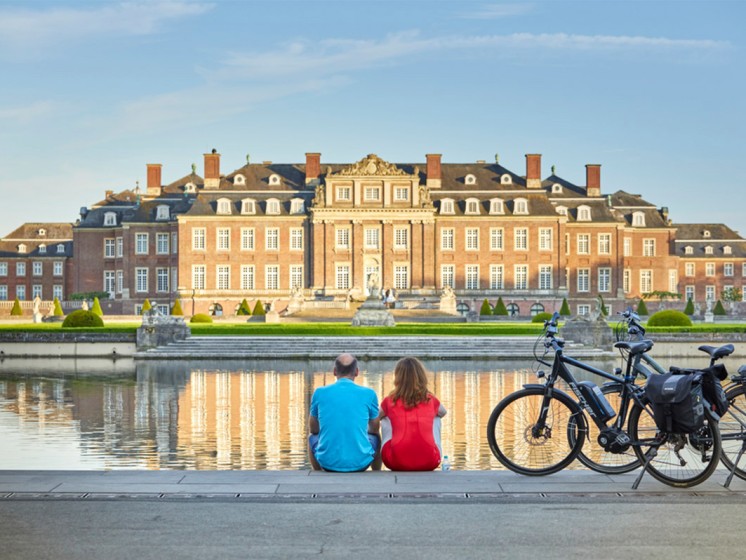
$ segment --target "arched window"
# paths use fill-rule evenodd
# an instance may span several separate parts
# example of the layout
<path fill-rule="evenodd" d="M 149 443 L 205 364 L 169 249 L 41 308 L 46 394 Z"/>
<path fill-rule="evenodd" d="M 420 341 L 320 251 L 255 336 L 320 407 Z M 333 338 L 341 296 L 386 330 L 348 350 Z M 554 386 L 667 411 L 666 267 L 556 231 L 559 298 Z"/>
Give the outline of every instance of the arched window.
<path fill-rule="evenodd" d="M 241 174 L 236 174 L 234 177 L 234 185 L 241 185 L 241 186 L 245 185 L 245 177 Z"/>
<path fill-rule="evenodd" d="M 556 183 L 554 183 L 553 185 L 552 183 L 552 188 L 551 192 L 554 194 L 558 194 L 563 192 L 562 186 L 560 184 Z"/>
<path fill-rule="evenodd" d="M 557 205 L 556 210 L 559 215 L 567 216 L 568 214 L 568 208 L 564 206 L 558 206 Z"/>
<path fill-rule="evenodd" d="M 38 235 L 41 237 L 45 236 L 46 234 L 46 229 L 42 228 L 41 227 L 38 231 Z"/>
<path fill-rule="evenodd" d="M 508 313 L 509 316 L 516 316 L 520 315 L 520 310 L 519 306 L 515 303 L 510 303 L 506 306 Z"/>
<path fill-rule="evenodd" d="M 300 198 L 295 198 L 291 200 L 291 214 L 304 214 L 305 210 L 304 200 Z"/>
<path fill-rule="evenodd" d="M 704 230 L 703 233 L 703 237 L 706 238 L 710 238 L 711 236 L 711 232 L 708 230 Z"/>
<path fill-rule="evenodd" d="M 479 200 L 477 199 L 471 198 L 466 200 L 466 214 L 472 214 L 472 215 L 480 213 L 479 206 Z"/>
<path fill-rule="evenodd" d="M 195 184 L 194 184 L 190 182 L 185 185 L 184 189 L 186 193 L 195 193 L 197 189 Z"/>
<path fill-rule="evenodd" d="M 103 225 L 106 226 L 116 226 L 117 224 L 116 213 L 114 212 L 105 212 L 104 217 L 104 221 Z"/>
<path fill-rule="evenodd" d="M 38 250 L 39 254 L 46 254 L 47 250 L 47 246 L 45 244 L 41 244 L 38 246 Z"/>
<path fill-rule="evenodd" d="M 242 199 L 241 213 L 245 215 L 248 214 L 255 214 L 256 212 L 255 201 L 252 199 Z"/>
<path fill-rule="evenodd" d="M 269 184 L 272 185 L 279 185 L 281 184 L 281 180 L 280 176 L 276 174 L 272 174 L 269 178 Z"/>
<path fill-rule="evenodd" d="M 62 244 L 58 244 L 56 248 L 58 254 L 59 253 L 64 253 L 65 251 L 65 246 Z"/>
<path fill-rule="evenodd" d="M 544 308 L 543 304 L 537 302 L 532 305 L 530 309 L 530 313 L 532 317 L 536 316 L 537 314 L 542 313 L 545 311 L 545 306 Z"/>
<path fill-rule="evenodd" d="M 222 198 L 223 199 L 218 199 L 217 204 L 217 213 L 220 214 L 227 215 L 232 214 L 231 203 L 230 199 Z"/>
<path fill-rule="evenodd" d="M 503 200 L 495 198 L 496 199 L 491 199 L 490 204 L 490 214 L 504 214 L 504 205 Z"/>
<path fill-rule="evenodd" d="M 440 214 L 454 214 L 454 201 L 451 199 L 442 199 L 440 205 Z"/>
<path fill-rule="evenodd" d="M 468 185 L 476 185 L 477 181 L 475 176 L 472 174 L 467 174 L 465 177 L 465 184 Z"/>
<path fill-rule="evenodd" d="M 461 314 L 462 315 L 466 315 L 470 310 L 470 309 L 469 305 L 463 302 L 459 302 L 456 307 L 457 312 Z"/>
<path fill-rule="evenodd" d="M 504 185 L 507 185 L 512 184 L 512 178 L 510 174 L 506 173 L 500 176 L 500 183 Z"/>
<path fill-rule="evenodd" d="M 528 214 L 528 203 L 526 199 L 521 198 L 517 198 L 514 202 L 514 214 Z"/>
<path fill-rule="evenodd" d="M 577 221 L 591 221 L 591 210 L 589 206 L 580 205 L 577 210 Z"/>
<path fill-rule="evenodd" d="M 280 214 L 280 204 L 279 200 L 275 199 L 268 199 L 266 203 L 266 214 L 270 214 L 275 215 Z"/>
<path fill-rule="evenodd" d="M 157 208 L 156 219 L 159 220 L 168 220 L 170 216 L 170 211 L 169 206 L 165 205 L 159 205 Z"/>
<path fill-rule="evenodd" d="M 632 225 L 636 227 L 644 227 L 645 225 L 645 215 L 643 212 L 637 211 L 639 212 L 634 212 L 632 216 Z"/>

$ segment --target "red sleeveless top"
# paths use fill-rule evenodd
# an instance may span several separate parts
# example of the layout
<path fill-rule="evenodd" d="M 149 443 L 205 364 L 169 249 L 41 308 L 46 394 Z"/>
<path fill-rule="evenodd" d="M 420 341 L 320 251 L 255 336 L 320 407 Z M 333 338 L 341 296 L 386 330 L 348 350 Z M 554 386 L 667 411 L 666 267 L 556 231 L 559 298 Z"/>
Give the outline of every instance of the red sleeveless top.
<path fill-rule="evenodd" d="M 390 420 L 392 428 L 392 438 L 383 445 L 382 452 L 382 461 L 389 469 L 397 471 L 427 471 L 436 469 L 440 462 L 440 452 L 434 440 L 433 431 L 433 423 L 440 406 L 439 400 L 431 395 L 428 401 L 423 402 L 412 408 L 406 408 L 402 400 L 397 400 L 395 404 L 390 396 L 386 397 L 381 404 L 381 408 Z"/>

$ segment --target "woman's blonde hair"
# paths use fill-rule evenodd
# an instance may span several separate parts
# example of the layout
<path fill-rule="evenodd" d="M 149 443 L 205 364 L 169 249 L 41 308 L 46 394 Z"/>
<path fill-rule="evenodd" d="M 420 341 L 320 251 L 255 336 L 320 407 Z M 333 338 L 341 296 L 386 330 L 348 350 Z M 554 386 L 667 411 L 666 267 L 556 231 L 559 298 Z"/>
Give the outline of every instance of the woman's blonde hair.
<path fill-rule="evenodd" d="M 399 360 L 396 365 L 394 371 L 394 388 L 390 395 L 394 403 L 398 400 L 402 400 L 406 408 L 414 407 L 423 402 L 427 402 L 430 398 L 430 393 L 427 387 L 427 378 L 425 369 L 423 365 L 417 358 L 411 357 L 406 357 Z"/>

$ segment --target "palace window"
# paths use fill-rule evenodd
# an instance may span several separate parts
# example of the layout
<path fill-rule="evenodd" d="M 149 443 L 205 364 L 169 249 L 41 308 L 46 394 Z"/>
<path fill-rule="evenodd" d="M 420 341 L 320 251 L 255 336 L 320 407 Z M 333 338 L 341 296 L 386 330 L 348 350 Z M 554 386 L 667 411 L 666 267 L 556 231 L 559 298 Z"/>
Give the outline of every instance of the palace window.
<path fill-rule="evenodd" d="M 448 265 L 441 265 L 441 288 L 448 287 L 455 288 L 455 266 L 450 264 Z"/>
<path fill-rule="evenodd" d="M 590 269 L 586 268 L 582 268 L 577 270 L 577 292 L 586 292 L 590 291 Z"/>
<path fill-rule="evenodd" d="M 52 297 L 55 298 L 59 299 L 60 301 L 63 300 L 63 286 L 61 285 L 53 285 L 52 293 Z M 7 295 L 6 293 L 6 297 L 7 299 Z"/>
<path fill-rule="evenodd" d="M 197 189 L 196 185 L 192 183 L 187 183 L 184 187 L 184 191 L 187 193 L 195 193 Z"/>
<path fill-rule="evenodd" d="M 192 228 L 192 250 L 205 250 L 206 246 L 205 240 L 206 238 L 206 228 Z"/>
<path fill-rule="evenodd" d="M 715 263 L 711 262 L 709 262 L 705 264 L 705 276 L 712 277 L 710 276 L 715 276 Z"/>
<path fill-rule="evenodd" d="M 230 235 L 231 231 L 230 228 L 217 228 L 217 250 L 224 251 L 230 250 Z"/>
<path fill-rule="evenodd" d="M 4 276 L 3 277 L 8 275 L 8 263 L 6 262 L 0 262 L 0 276 Z"/>
<path fill-rule="evenodd" d="M 147 255 L 149 252 L 149 233 L 136 233 L 135 236 L 135 254 L 140 255 Z"/>
<path fill-rule="evenodd" d="M 562 193 L 563 190 L 561 185 L 557 183 L 553 183 L 555 184 L 552 184 L 551 191 L 554 194 L 558 194 Z"/>
<path fill-rule="evenodd" d="M 8 299 L 8 286 L 6 285 L 0 285 L 0 301 L 7 301 Z"/>
<path fill-rule="evenodd" d="M 115 254 L 115 241 L 112 237 L 111 239 L 104 239 L 104 258 L 114 258 Z"/>
<path fill-rule="evenodd" d="M 479 250 L 479 228 L 466 228 L 465 233 L 466 247 L 466 251 Z"/>
<path fill-rule="evenodd" d="M 269 184 L 275 186 L 280 185 L 281 181 L 280 175 L 276 174 L 271 174 L 269 177 Z"/>
<path fill-rule="evenodd" d="M 63 274 L 63 262 L 59 261 L 54 261 L 53 266 L 53 275 L 56 276 L 62 276 Z"/>
<path fill-rule="evenodd" d="M 552 234 L 552 228 L 539 228 L 539 250 L 550 251 L 553 249 Z"/>
<path fill-rule="evenodd" d="M 577 210 L 577 221 L 591 221 L 591 208 L 587 206 L 579 206 Z"/>
<path fill-rule="evenodd" d="M 341 249 L 350 249 L 350 228 L 346 227 L 341 227 L 336 229 L 336 248 Z"/>
<path fill-rule="evenodd" d="M 17 285 L 16 288 L 16 296 L 19 300 L 23 301 L 26 300 L 26 286 L 24 285 Z"/>
<path fill-rule="evenodd" d="M 517 198 L 514 202 L 514 214 L 518 214 L 523 215 L 528 214 L 528 200 L 521 198 Z"/>
<path fill-rule="evenodd" d="M 653 270 L 640 270 L 640 290 L 641 294 L 647 294 L 653 291 Z"/>
<path fill-rule="evenodd" d="M 730 277 L 734 276 L 734 263 L 730 262 L 728 263 L 724 263 L 723 273 L 725 277 Z"/>
<path fill-rule="evenodd" d="M 289 269 L 290 279 L 290 289 L 303 288 L 304 283 L 303 280 L 303 265 L 291 265 Z"/>
<path fill-rule="evenodd" d="M 504 265 L 500 264 L 501 265 L 490 265 L 490 290 L 500 290 L 504 289 Z"/>
<path fill-rule="evenodd" d="M 611 253 L 611 234 L 599 234 L 598 239 L 598 250 L 599 254 L 607 255 Z"/>
<path fill-rule="evenodd" d="M 440 214 L 454 214 L 454 201 L 451 199 L 442 199 L 440 206 Z"/>
<path fill-rule="evenodd" d="M 206 265 L 192 265 L 192 289 L 197 290 L 205 290 L 206 282 Z"/>
<path fill-rule="evenodd" d="M 691 262 L 687 262 L 686 264 L 685 262 L 685 276 L 690 277 L 694 277 L 695 275 L 695 263 Z"/>
<path fill-rule="evenodd" d="M 65 252 L 65 248 L 64 244 L 58 244 L 56 248 L 57 253 L 63 253 Z"/>
<path fill-rule="evenodd" d="M 724 246 L 723 249 L 723 254 L 728 255 L 732 254 L 732 248 L 729 246 Z"/>
<path fill-rule="evenodd" d="M 232 214 L 231 203 L 230 199 L 219 199 L 217 202 L 217 213 L 223 215 L 227 215 Z"/>
<path fill-rule="evenodd" d="M 498 250 L 502 251 L 504 248 L 504 228 L 490 228 L 490 250 Z"/>
<path fill-rule="evenodd" d="M 46 254 L 47 250 L 47 246 L 45 244 L 41 244 L 38 246 L 38 250 L 39 254 Z"/>
<path fill-rule="evenodd" d="M 273 251 L 279 250 L 279 228 L 266 228 L 265 233 L 265 249 Z"/>
<path fill-rule="evenodd" d="M 470 290 L 479 290 L 479 265 L 465 265 L 465 289 Z"/>
<path fill-rule="evenodd" d="M 490 214 L 504 214 L 504 202 L 500 199 L 491 199 L 490 204 Z"/>
<path fill-rule="evenodd" d="M 244 215 L 250 215 L 256 213 L 256 205 L 254 199 L 242 199 L 241 213 Z"/>
<path fill-rule="evenodd" d="M 236 174 L 234 177 L 234 185 L 245 185 L 245 177 L 241 174 Z"/>
<path fill-rule="evenodd" d="M 148 291 L 148 268 L 135 268 L 136 292 L 143 293 Z"/>
<path fill-rule="evenodd" d="M 519 290 L 528 290 L 528 265 L 514 265 L 514 289 Z"/>
<path fill-rule="evenodd" d="M 169 292 L 169 268 L 156 268 L 156 292 Z"/>
<path fill-rule="evenodd" d="M 604 267 L 598 269 L 598 288 L 599 292 L 605 293 L 611 291 L 611 268 Z"/>
<path fill-rule="evenodd" d="M 268 199 L 266 202 L 266 214 L 271 215 L 276 215 L 280 214 L 280 204 L 279 200 L 275 199 Z"/>
<path fill-rule="evenodd" d="M 17 262 L 16 265 L 16 276 L 25 276 L 26 274 L 26 263 L 24 262 Z"/>
<path fill-rule="evenodd" d="M 512 178 L 510 174 L 504 173 L 506 174 L 501 175 L 500 180 L 501 184 L 505 185 L 512 184 Z"/>
<path fill-rule="evenodd" d="M 280 286 L 280 278 L 279 265 L 266 265 L 265 270 L 265 289 L 270 290 L 279 290 Z"/>
<path fill-rule="evenodd" d="M 303 228 L 290 228 L 290 250 L 303 250 L 304 243 L 303 242 Z"/>
<path fill-rule="evenodd" d="M 400 264 L 394 266 L 394 288 L 397 290 L 404 290 L 409 289 L 409 268 L 407 264 Z"/>
<path fill-rule="evenodd" d="M 114 296 L 116 287 L 115 280 L 115 271 L 104 271 L 103 284 L 103 291 L 107 292 L 110 298 Z"/>
<path fill-rule="evenodd" d="M 255 290 L 255 265 L 241 265 L 241 290 Z"/>
<path fill-rule="evenodd" d="M 548 290 L 552 289 L 552 284 L 553 270 L 552 265 L 539 265 L 539 290 Z"/>
<path fill-rule="evenodd" d="M 116 240 L 116 257 L 120 257 L 119 258 L 123 257 L 123 237 L 117 237 Z"/>
<path fill-rule="evenodd" d="M 408 227 L 394 227 L 394 249 L 408 249 L 409 245 L 409 231 Z"/>
<path fill-rule="evenodd" d="M 216 265 L 216 286 L 218 290 L 230 290 L 230 265 Z"/>
<path fill-rule="evenodd" d="M 336 288 L 340 290 L 346 290 L 350 289 L 350 266 L 346 264 L 336 265 Z"/>
<path fill-rule="evenodd" d="M 365 187 L 364 192 L 364 201 L 380 201 L 380 187 Z"/>
<path fill-rule="evenodd" d="M 706 246 L 705 249 L 705 254 L 711 255 L 712 253 L 713 255 L 713 247 L 711 246 Z"/>
<path fill-rule="evenodd" d="M 644 227 L 645 225 L 645 214 L 642 212 L 637 211 L 639 212 L 634 212 L 632 215 L 632 226 L 639 227 Z"/>
<path fill-rule="evenodd" d="M 441 228 L 441 250 L 454 250 L 454 240 L 455 234 L 453 228 Z"/>
<path fill-rule="evenodd" d="M 643 239 L 643 256 L 651 257 L 656 255 L 656 239 Z"/>
<path fill-rule="evenodd" d="M 380 228 L 365 228 L 364 233 L 364 240 L 365 248 L 368 249 L 378 250 L 380 247 Z"/>
<path fill-rule="evenodd" d="M 17 250 L 18 248 L 18 253 L 24 254 L 27 253 L 27 245 L 22 243 L 18 245 Z"/>
<path fill-rule="evenodd" d="M 693 254 L 693 247 L 691 246 L 686 246 L 684 250 L 685 254 L 689 255 Z"/>
<path fill-rule="evenodd" d="M 351 187 L 347 186 L 341 186 L 336 188 L 336 199 L 339 201 L 351 201 Z"/>
<path fill-rule="evenodd" d="M 711 302 L 715 300 L 715 286 L 713 285 L 708 285 L 706 286 L 705 287 L 705 297 L 706 301 L 710 301 Z"/>
<path fill-rule="evenodd" d="M 590 254 L 590 234 L 577 234 L 577 254 Z"/>
<path fill-rule="evenodd" d="M 678 293 L 678 271 L 674 269 L 669 269 L 669 291 L 673 293 Z"/>
<path fill-rule="evenodd" d="M 557 206 L 556 208 L 556 212 L 560 215 L 566 216 L 568 215 L 568 211 L 567 207 L 563 206 Z"/>
<path fill-rule="evenodd" d="M 169 254 L 169 233 L 156 233 L 156 254 Z"/>
<path fill-rule="evenodd" d="M 158 205 L 156 213 L 156 220 L 168 220 L 170 217 L 170 210 L 169 206 L 165 205 Z"/>
<path fill-rule="evenodd" d="M 624 293 L 630 293 L 631 289 L 631 270 L 629 269 L 624 269 L 623 274 L 623 289 Z"/>
<path fill-rule="evenodd" d="M 249 250 L 253 251 L 255 248 L 255 232 L 254 228 L 241 228 L 241 250 Z"/>
<path fill-rule="evenodd" d="M 475 176 L 472 174 L 467 174 L 464 179 L 465 184 L 468 185 L 476 185 L 477 181 Z"/>
<path fill-rule="evenodd" d="M 106 212 L 104 215 L 104 221 L 103 225 L 106 226 L 116 226 L 117 224 L 116 213 L 112 212 Z"/>
<path fill-rule="evenodd" d="M 32 276 L 42 276 L 43 274 L 43 263 L 39 261 L 34 261 L 32 264 Z"/>
<path fill-rule="evenodd" d="M 695 286 L 693 285 L 688 285 L 686 286 L 685 287 L 685 300 L 688 301 L 690 300 L 694 301 L 695 297 Z"/>
<path fill-rule="evenodd" d="M 476 215 L 480 214 L 479 203 L 478 199 L 467 199 L 465 208 L 466 210 L 465 214 Z"/>
<path fill-rule="evenodd" d="M 528 228 L 514 228 L 514 250 L 528 250 Z"/>
<path fill-rule="evenodd" d="M 399 202 L 404 201 L 409 201 L 409 187 L 394 187 L 394 200 Z"/>
<path fill-rule="evenodd" d="M 290 209 L 291 214 L 303 214 L 305 211 L 305 205 L 303 199 L 296 198 L 291 200 L 291 211 Z"/>

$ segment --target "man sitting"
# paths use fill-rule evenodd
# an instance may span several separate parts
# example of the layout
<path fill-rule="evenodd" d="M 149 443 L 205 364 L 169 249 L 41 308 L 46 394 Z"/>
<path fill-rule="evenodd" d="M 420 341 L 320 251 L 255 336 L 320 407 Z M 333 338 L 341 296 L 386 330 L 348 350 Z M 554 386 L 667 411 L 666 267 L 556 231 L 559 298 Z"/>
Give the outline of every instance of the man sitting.
<path fill-rule="evenodd" d="M 316 389 L 312 397 L 309 421 L 309 460 L 314 470 L 323 470 L 337 472 L 351 472 L 364 471 L 370 466 L 374 470 L 380 470 L 381 466 L 378 408 L 377 395 L 372 389 L 356 385 L 354 380 L 359 374 L 358 363 L 353 355 L 346 353 L 336 357 L 334 368 L 334 374 L 337 380 L 334 384 Z"/>

